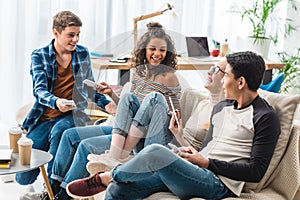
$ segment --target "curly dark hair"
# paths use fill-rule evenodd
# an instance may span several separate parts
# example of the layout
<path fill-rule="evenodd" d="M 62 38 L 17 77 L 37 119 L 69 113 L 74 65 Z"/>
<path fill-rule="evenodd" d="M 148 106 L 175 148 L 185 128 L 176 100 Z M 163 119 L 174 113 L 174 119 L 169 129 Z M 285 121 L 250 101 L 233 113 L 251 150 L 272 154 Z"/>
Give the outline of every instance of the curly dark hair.
<path fill-rule="evenodd" d="M 131 66 L 132 68 L 136 68 L 136 73 L 141 76 L 145 76 L 146 72 L 145 60 L 146 58 L 146 47 L 150 41 L 151 39 L 156 38 L 162 39 L 166 41 L 167 45 L 167 53 L 165 59 L 161 62 L 161 66 L 163 65 L 170 69 L 170 70 L 174 71 L 176 70 L 177 60 L 176 55 L 177 55 L 174 43 L 170 36 L 166 33 L 162 25 L 156 22 L 152 22 L 147 24 L 148 31 L 143 35 L 141 37 L 137 43 L 136 47 L 133 52 L 133 56 Z"/>

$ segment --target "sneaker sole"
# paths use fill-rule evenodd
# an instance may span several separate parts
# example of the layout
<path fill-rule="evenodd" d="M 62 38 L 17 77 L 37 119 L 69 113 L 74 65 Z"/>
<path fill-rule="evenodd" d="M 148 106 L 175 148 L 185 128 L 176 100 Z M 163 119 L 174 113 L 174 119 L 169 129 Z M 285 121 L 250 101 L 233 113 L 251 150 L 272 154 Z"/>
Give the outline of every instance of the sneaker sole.
<path fill-rule="evenodd" d="M 97 172 L 104 171 L 109 171 L 113 169 L 113 167 L 111 167 L 96 161 L 91 161 L 87 163 L 86 168 L 88 172 L 92 175 L 96 174 Z"/>

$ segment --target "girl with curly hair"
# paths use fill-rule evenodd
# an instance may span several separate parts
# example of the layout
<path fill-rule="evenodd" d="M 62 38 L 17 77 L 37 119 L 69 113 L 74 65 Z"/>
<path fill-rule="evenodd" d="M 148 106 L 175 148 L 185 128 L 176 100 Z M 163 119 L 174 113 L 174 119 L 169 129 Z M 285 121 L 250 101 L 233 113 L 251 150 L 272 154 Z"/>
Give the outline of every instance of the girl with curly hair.
<path fill-rule="evenodd" d="M 117 111 L 114 122 L 110 150 L 98 157 L 97 161 L 88 165 L 91 170 L 98 168 L 96 170 L 113 168 L 116 164 L 127 161 L 133 149 L 135 153 L 139 152 L 143 147 L 153 143 L 157 143 L 166 145 L 174 139 L 172 134 L 169 129 L 171 102 L 172 102 L 179 115 L 180 106 L 179 103 L 181 87 L 175 73 L 177 63 L 176 54 L 174 43 L 170 37 L 159 23 L 148 23 L 148 30 L 139 40 L 136 47 L 133 52 L 133 57 L 131 61 L 131 65 L 134 70 L 131 92 L 124 95 L 119 101 Z M 106 94 L 108 89 L 113 93 L 110 87 L 108 86 L 105 90 Z"/>

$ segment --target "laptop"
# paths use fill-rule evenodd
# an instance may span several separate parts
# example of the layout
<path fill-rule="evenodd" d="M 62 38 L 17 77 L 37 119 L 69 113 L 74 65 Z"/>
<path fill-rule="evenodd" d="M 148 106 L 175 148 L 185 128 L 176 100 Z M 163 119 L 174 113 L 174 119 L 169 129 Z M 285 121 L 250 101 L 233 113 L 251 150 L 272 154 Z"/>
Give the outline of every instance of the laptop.
<path fill-rule="evenodd" d="M 199 59 L 201 59 L 201 61 L 218 61 L 221 59 L 219 58 L 210 56 L 209 47 L 207 37 L 186 37 L 186 41 L 188 54 L 189 57 L 193 57 Z"/>

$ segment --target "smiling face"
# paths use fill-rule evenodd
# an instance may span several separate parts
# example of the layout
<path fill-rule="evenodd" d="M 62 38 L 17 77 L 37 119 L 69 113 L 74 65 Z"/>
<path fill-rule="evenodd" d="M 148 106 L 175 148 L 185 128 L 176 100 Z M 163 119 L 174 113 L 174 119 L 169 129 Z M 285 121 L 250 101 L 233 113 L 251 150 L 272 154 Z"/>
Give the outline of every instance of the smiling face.
<path fill-rule="evenodd" d="M 149 64 L 153 66 L 156 66 L 160 64 L 165 58 L 167 54 L 167 43 L 165 40 L 158 38 L 152 38 L 149 42 L 146 47 L 146 59 Z"/>
<path fill-rule="evenodd" d="M 224 75 L 224 73 L 227 62 L 228 61 L 224 60 L 217 63 L 213 66 L 211 68 L 208 72 L 208 76 L 207 81 L 205 85 L 205 88 L 209 90 L 210 92 L 214 94 L 219 93 L 223 90 L 222 86 L 222 82 L 221 81 Z"/>
<path fill-rule="evenodd" d="M 69 26 L 62 30 L 60 34 L 55 28 L 53 31 L 55 38 L 55 43 L 54 43 L 56 51 L 61 52 L 70 52 L 74 51 L 77 44 L 79 40 L 80 28 L 79 26 Z"/>

